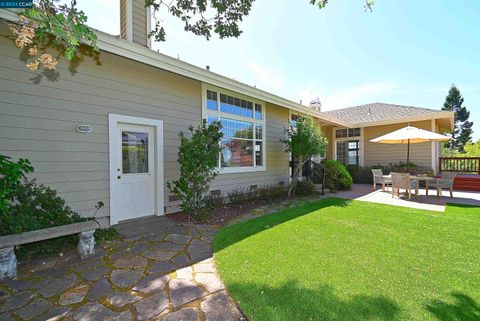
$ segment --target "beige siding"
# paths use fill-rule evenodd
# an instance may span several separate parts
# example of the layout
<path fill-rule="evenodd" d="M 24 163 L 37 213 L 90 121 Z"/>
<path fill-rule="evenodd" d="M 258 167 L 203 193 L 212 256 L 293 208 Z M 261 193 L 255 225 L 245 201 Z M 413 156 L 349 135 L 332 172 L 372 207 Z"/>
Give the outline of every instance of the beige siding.
<path fill-rule="evenodd" d="M 364 128 L 364 164 L 367 166 L 379 164 L 399 163 L 401 161 L 406 162 L 407 145 L 370 143 L 369 140 L 409 125 L 406 123 L 400 123 L 391 125 L 368 127 Z M 422 143 L 418 144 L 411 144 L 410 149 L 410 161 L 418 165 L 432 167 L 432 147 L 431 143 Z M 420 128 L 428 130 L 432 130 L 431 120 L 426 121 L 416 122 L 412 122 L 411 125 Z"/>
<path fill-rule="evenodd" d="M 130 0 L 132 3 L 131 9 L 132 11 L 131 13 L 127 13 L 128 8 L 127 4 L 127 0 L 120 0 L 120 19 L 121 39 L 127 39 L 128 28 L 127 21 L 129 16 L 132 20 L 131 24 L 132 32 L 132 42 L 144 46 L 148 46 L 147 25 L 147 11 L 145 7 L 145 1 L 141 0 Z"/>
<path fill-rule="evenodd" d="M 329 127 L 322 127 L 322 131 L 327 139 L 328 141 L 326 156 L 326 159 L 333 159 L 334 142 L 332 139 L 332 135 L 333 129 L 330 125 Z"/>
<path fill-rule="evenodd" d="M 165 183 L 178 177 L 179 170 L 177 160 L 179 143 L 178 132 L 187 130 L 190 125 L 199 125 L 201 118 L 201 86 L 199 82 L 163 71 L 107 53 L 100 53 L 101 67 L 88 58 L 83 61 L 74 75 L 70 73 L 63 58 L 58 67 L 59 77 L 55 82 L 44 78 L 36 85 L 32 79 L 33 75 L 18 58 L 19 52 L 8 38 L 0 37 L 0 153 L 16 158 L 26 158 L 31 160 L 35 168 L 34 176 L 39 181 L 55 188 L 71 207 L 84 215 L 93 214 L 95 202 L 102 201 L 107 205 L 96 215 L 109 216 L 109 188 L 108 113 L 164 120 L 164 153 Z M 266 104 L 266 171 L 246 173 L 220 175 L 211 189 L 229 190 L 235 187 L 284 182 L 288 182 L 288 156 L 279 140 L 288 121 L 288 109 Z M 167 212 L 176 211 L 176 203 L 169 202 L 169 191 L 165 188 L 165 203 Z M 75 127 L 80 124 L 92 125 L 93 133 L 78 133 Z M 1 30 L 4 35 L 8 31 L 3 26 Z"/>

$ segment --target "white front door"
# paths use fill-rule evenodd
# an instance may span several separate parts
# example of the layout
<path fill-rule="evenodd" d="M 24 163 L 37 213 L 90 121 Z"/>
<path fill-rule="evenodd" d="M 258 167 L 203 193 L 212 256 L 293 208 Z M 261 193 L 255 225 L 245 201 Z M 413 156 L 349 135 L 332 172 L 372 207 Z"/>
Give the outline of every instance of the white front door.
<path fill-rule="evenodd" d="M 112 183 L 116 194 L 112 202 L 115 209 L 115 220 L 118 221 L 152 215 L 156 215 L 155 184 L 156 173 L 155 158 L 155 132 L 154 127 L 148 126 L 121 123 L 117 123 L 116 138 L 116 164 L 112 164 L 117 174 Z"/>

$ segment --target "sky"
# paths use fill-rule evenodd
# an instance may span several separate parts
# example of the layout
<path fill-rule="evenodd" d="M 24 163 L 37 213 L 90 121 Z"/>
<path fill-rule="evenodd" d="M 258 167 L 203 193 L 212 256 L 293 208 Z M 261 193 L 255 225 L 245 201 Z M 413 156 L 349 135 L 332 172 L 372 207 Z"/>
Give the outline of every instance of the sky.
<path fill-rule="evenodd" d="M 240 25 L 243 32 L 239 38 L 221 40 L 215 37 L 209 41 L 184 31 L 182 23 L 165 11 L 155 17 L 161 20 L 166 30 L 166 42 L 154 43 L 155 50 L 201 67 L 210 66 L 210 70 L 294 101 L 306 104 L 315 97 L 320 98 L 324 111 L 374 102 L 381 102 L 440 109 L 450 86 L 454 84 L 460 89 L 474 124 L 474 139 L 480 139 L 480 43 L 478 36 L 480 29 L 480 0 L 449 1 L 429 0 L 377 0 L 372 12 L 365 12 L 362 0 L 331 0 L 327 7 L 321 10 L 309 4 L 309 0 L 257 0 L 254 4 L 251 13 Z M 119 0 L 77 0 L 78 6 L 86 12 L 90 26 L 112 34 L 119 34 Z"/>

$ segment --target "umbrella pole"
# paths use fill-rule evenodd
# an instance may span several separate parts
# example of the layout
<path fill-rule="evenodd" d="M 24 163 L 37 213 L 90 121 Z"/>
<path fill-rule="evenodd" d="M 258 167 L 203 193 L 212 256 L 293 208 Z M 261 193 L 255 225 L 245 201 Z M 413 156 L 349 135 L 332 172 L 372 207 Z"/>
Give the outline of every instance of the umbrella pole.
<path fill-rule="evenodd" d="M 407 163 L 406 165 L 408 169 L 409 160 L 410 150 L 410 139 L 408 139 L 407 150 Z"/>

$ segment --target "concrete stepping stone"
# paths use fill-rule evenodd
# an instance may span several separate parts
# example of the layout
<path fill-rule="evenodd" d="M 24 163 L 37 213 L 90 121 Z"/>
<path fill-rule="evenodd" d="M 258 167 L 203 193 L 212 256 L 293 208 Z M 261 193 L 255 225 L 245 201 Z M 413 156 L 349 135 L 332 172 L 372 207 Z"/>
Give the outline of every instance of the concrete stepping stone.
<path fill-rule="evenodd" d="M 129 312 L 128 310 L 123 312 L 114 320 L 117 321 L 130 321 L 132 320 L 132 316 L 130 310 Z"/>
<path fill-rule="evenodd" d="M 17 321 L 16 319 L 12 317 L 9 313 L 2 313 L 4 314 L 0 314 L 0 320 L 5 321 Z"/>
<path fill-rule="evenodd" d="M 108 302 L 112 305 L 116 307 L 121 308 L 126 305 L 129 304 L 139 301 L 141 298 L 128 292 L 115 292 L 110 294 L 108 298 Z"/>
<path fill-rule="evenodd" d="M 196 308 L 185 308 L 178 311 L 171 313 L 167 315 L 162 319 L 160 320 L 165 321 L 198 321 L 199 317 L 199 314 Z"/>
<path fill-rule="evenodd" d="M 195 300 L 200 298 L 205 294 L 204 290 L 197 286 L 194 282 L 187 280 L 174 279 L 170 281 L 169 285 L 170 289 L 170 301 L 174 307 L 178 307 Z"/>
<path fill-rule="evenodd" d="M 94 321 L 98 320 L 107 321 L 115 321 L 118 314 L 98 303 L 89 303 L 79 308 L 74 314 L 73 317 L 74 321 Z"/>
<path fill-rule="evenodd" d="M 193 265 L 193 270 L 194 268 L 195 273 L 212 273 L 216 272 L 216 269 L 213 263 L 198 263 Z"/>
<path fill-rule="evenodd" d="M 15 309 L 25 305 L 31 301 L 33 299 L 34 295 L 32 292 L 28 291 L 24 291 L 6 299 L 0 306 L 0 313 L 1 313 Z"/>
<path fill-rule="evenodd" d="M 132 286 L 140 280 L 143 275 L 144 270 L 143 269 L 129 270 L 116 270 L 112 271 L 110 279 L 114 285 L 123 288 L 128 288 Z"/>
<path fill-rule="evenodd" d="M 7 287 L 10 289 L 17 292 L 22 291 L 28 289 L 38 289 L 38 287 L 39 279 L 8 279 L 3 282 L 7 285 Z M 0 298 L 2 297 L 0 292 Z"/>
<path fill-rule="evenodd" d="M 60 297 L 59 302 L 60 305 L 68 305 L 78 303 L 82 301 L 83 301 L 89 290 L 89 286 L 88 284 L 85 284 L 78 286 L 72 290 L 62 294 Z"/>
<path fill-rule="evenodd" d="M 134 304 L 135 309 L 137 313 L 137 321 L 149 321 L 159 316 L 168 306 L 168 298 L 164 292 L 159 292 Z"/>
<path fill-rule="evenodd" d="M 114 267 L 119 269 L 126 268 L 135 269 L 133 268 L 145 267 L 148 263 L 147 259 L 143 257 L 136 255 L 132 256 L 123 256 L 117 259 L 114 264 Z"/>
<path fill-rule="evenodd" d="M 193 280 L 193 270 L 191 266 L 187 266 L 187 267 L 180 269 L 179 268 L 176 272 L 176 276 L 178 279 Z"/>
<path fill-rule="evenodd" d="M 185 245 L 172 243 L 170 242 L 163 242 L 153 245 L 153 246 L 156 250 L 165 251 L 170 251 L 175 252 L 182 251 L 185 249 Z"/>
<path fill-rule="evenodd" d="M 163 290 L 170 279 L 171 278 L 167 275 L 163 275 L 153 274 L 145 277 L 132 288 L 133 291 L 137 292 L 150 293 Z"/>
<path fill-rule="evenodd" d="M 25 320 L 29 320 L 38 315 L 43 313 L 49 309 L 51 308 L 52 304 L 49 302 L 41 298 L 38 298 L 29 304 L 20 309 L 15 311 L 15 314 L 21 318 Z"/>
<path fill-rule="evenodd" d="M 237 308 L 230 302 L 227 294 L 224 291 L 217 294 L 210 296 L 204 301 L 201 304 L 201 309 L 203 310 L 205 317 L 205 321 L 237 321 L 240 319 L 241 315 Z"/>

